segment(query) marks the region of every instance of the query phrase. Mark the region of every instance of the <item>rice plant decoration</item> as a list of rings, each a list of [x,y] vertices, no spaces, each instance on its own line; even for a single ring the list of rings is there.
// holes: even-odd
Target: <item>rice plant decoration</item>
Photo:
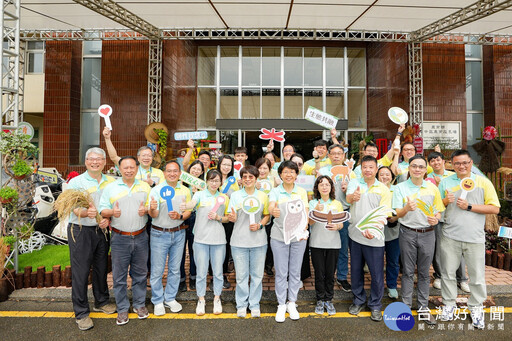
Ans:
[[[424,201],[418,198],[416,199],[417,207],[421,211],[428,217],[434,217],[436,211],[433,206],[434,205],[430,205]]]
[[[395,211],[390,208],[386,206],[380,206],[368,212],[356,225],[356,228],[362,232],[367,231],[377,239],[384,240],[384,227],[387,223],[387,217],[391,216]]]

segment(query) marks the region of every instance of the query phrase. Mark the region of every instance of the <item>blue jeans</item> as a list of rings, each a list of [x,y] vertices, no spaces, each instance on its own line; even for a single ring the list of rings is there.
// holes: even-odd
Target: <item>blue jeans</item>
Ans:
[[[133,308],[140,308],[145,306],[147,286],[146,284],[147,278],[148,240],[148,235],[145,231],[137,236],[124,236],[112,231],[111,244],[112,265],[113,275],[113,288],[118,312],[128,312],[130,304],[127,294],[127,283],[128,267],[132,283]]]
[[[397,289],[397,280],[399,272],[399,261],[400,255],[399,238],[393,240],[385,242],[386,264],[386,285],[388,289]]]
[[[259,305],[262,294],[262,281],[264,273],[265,259],[266,255],[267,245],[249,248],[231,246],[232,254],[236,271],[236,303],[237,309],[241,308],[245,308],[249,305],[250,310],[257,310],[261,309]],[[249,288],[249,275],[251,279]]]
[[[180,267],[185,241],[185,230],[173,232],[164,232],[151,228],[151,270],[150,281],[152,293],[151,301],[154,305],[164,302],[170,302],[175,300],[178,290],[180,279]],[[165,293],[162,284],[162,279],[167,258],[168,258],[168,272]]]
[[[341,240],[341,246],[338,257],[337,264],[337,274],[336,276],[339,281],[347,279],[348,271],[348,253],[349,249],[348,248],[349,242],[348,229],[350,225],[348,221],[345,221],[343,227],[339,232]]]
[[[194,242],[193,247],[196,266],[197,270],[196,283],[196,291],[198,297],[204,297],[206,293],[206,285],[209,263],[211,262],[213,274],[213,288],[215,296],[220,296],[223,288],[223,264],[226,252],[226,244],[214,245],[205,244]]]
[[[191,280],[196,280],[196,267],[194,259],[193,246],[194,238],[193,229],[195,224],[196,214],[195,212],[192,212],[191,216],[183,223],[189,226],[186,230],[185,229],[186,233],[185,242],[188,247],[189,259],[189,274]],[[184,282],[186,279],[185,263],[186,259],[186,247],[184,247],[183,252],[183,257],[182,257],[180,270],[181,274],[180,282]]]

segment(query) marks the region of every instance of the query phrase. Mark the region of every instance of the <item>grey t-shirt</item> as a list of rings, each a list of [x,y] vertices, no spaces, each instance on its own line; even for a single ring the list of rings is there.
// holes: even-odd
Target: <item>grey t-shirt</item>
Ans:
[[[227,214],[227,208],[229,204],[229,198],[224,194],[217,191],[213,196],[208,189],[194,193],[192,200],[197,202],[196,219],[193,231],[194,235],[194,242],[211,245],[217,245],[226,244],[225,230],[221,222],[214,220],[208,218],[208,214],[216,204],[217,197],[224,196],[225,202],[220,205],[216,212],[221,217]]]
[[[326,223],[315,222],[314,224],[310,226],[310,235],[309,246],[314,248],[331,249],[341,249],[341,242],[340,235],[338,231],[331,231],[326,228]],[[343,208],[341,203],[339,201],[330,199],[326,202],[320,199],[320,202],[324,206],[322,212],[326,213],[330,211],[336,213],[343,212]],[[310,201],[309,206],[309,211],[314,210],[317,205],[319,200],[314,200]]]

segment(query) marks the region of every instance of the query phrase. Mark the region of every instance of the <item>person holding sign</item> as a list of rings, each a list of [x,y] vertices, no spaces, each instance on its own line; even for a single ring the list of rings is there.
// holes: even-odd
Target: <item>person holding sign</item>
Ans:
[[[255,165],[259,172],[259,176],[256,185],[256,189],[263,191],[267,196],[270,192],[276,185],[275,177],[271,174],[272,166],[271,162],[267,157],[263,157],[258,159],[255,163]],[[273,257],[272,250],[270,246],[270,237],[273,221],[272,217],[265,226],[267,237],[267,250],[265,262],[265,273],[269,276],[274,276],[273,267]]]
[[[194,228],[194,242],[193,246],[195,262],[197,267],[196,290],[197,290],[198,302],[196,309],[196,313],[199,317],[205,314],[205,305],[206,284],[209,264],[211,263],[213,274],[213,283],[214,299],[213,314],[222,314],[222,306],[220,297],[223,285],[222,268],[226,252],[226,238],[224,228],[221,224],[228,222],[227,211],[229,203],[229,198],[218,191],[222,183],[222,176],[218,170],[210,170],[206,175],[207,190],[196,192],[190,202],[180,204],[180,210],[185,211],[196,207],[196,220]]]
[[[136,178],[138,168],[136,159],[132,156],[127,156],[119,159],[119,168],[123,177],[106,186],[100,200],[99,211],[104,218],[111,218],[111,247],[114,291],[118,313],[116,324],[123,325],[129,322],[128,313],[130,304],[127,294],[127,276],[129,271],[132,282],[133,312],[137,314],[139,319],[144,319],[148,317],[149,313],[145,305],[146,297],[148,246],[148,235],[145,231],[148,218],[146,206],[149,199],[150,187],[147,183]]]
[[[68,233],[68,239],[70,255],[70,261],[72,268],[72,300],[76,321],[80,330],[86,330],[93,327],[93,323],[89,315],[90,311],[89,302],[87,296],[88,277],[92,266],[93,271],[92,282],[93,292],[95,301],[94,310],[110,314],[116,311],[115,305],[109,302],[109,292],[107,282],[107,257],[109,249],[109,243],[104,232],[110,220],[104,218],[98,222],[96,219],[101,195],[107,185],[116,180],[112,177],[102,174],[105,164],[106,155],[103,149],[97,148],[91,148],[86,152],[85,159],[86,172],[70,180],[66,190],[77,190],[89,192],[93,200],[87,208],[75,208],[69,218]]]
[[[327,155],[328,149],[328,142],[322,139],[314,141],[314,145],[313,158],[305,162],[303,170],[304,170],[305,174],[310,175],[315,175],[317,169],[318,169],[332,163],[331,162]]]
[[[303,237],[295,235],[289,241],[286,237],[290,235],[286,232],[292,229],[299,233],[304,231],[296,231],[300,228],[307,231],[307,221],[308,201],[306,191],[295,184],[299,169],[293,161],[283,161],[278,169],[278,173],[283,183],[271,191],[269,197],[269,212],[275,218],[271,232],[271,245],[274,257],[275,271],[275,289],[278,302],[278,308],[275,318],[277,322],[284,322],[287,311],[292,320],[298,320],[300,316],[296,307],[297,294],[300,288],[300,278],[302,261],[307,241]]]
[[[193,229],[195,225],[196,215],[195,208],[191,213],[188,219],[183,223],[189,227],[186,230],[186,237],[185,242],[186,246],[183,251],[183,255],[180,268],[181,275],[179,289],[182,292],[187,291],[186,276],[185,266],[186,254],[187,248],[189,255],[189,286],[191,290],[195,290],[196,274],[196,267],[194,259],[193,246],[194,238]],[[204,166],[202,162],[198,160],[194,160],[190,165],[187,172],[193,176],[200,179],[204,179]],[[188,188],[192,197],[196,192],[201,190],[196,187],[185,184]]]
[[[485,214],[499,214],[500,204],[494,186],[487,178],[471,173],[473,162],[467,150],[457,150],[452,154],[451,159],[456,174],[441,180],[439,187],[446,209],[441,240],[441,290],[444,304],[441,316],[441,321],[448,321],[453,319],[456,306],[457,291],[456,272],[462,256],[465,260],[470,280],[469,285],[472,294],[468,300],[468,305],[471,312],[472,323],[475,328],[481,329],[485,328],[483,304],[487,297],[485,277]]]
[[[231,156],[227,155],[222,155],[219,159],[217,170],[222,174],[222,185],[219,190],[230,198],[232,193],[239,190],[238,182],[236,180],[234,176],[234,160]],[[226,255],[223,266],[223,270],[224,274],[223,279],[224,279],[223,288],[227,289],[231,287],[231,285],[227,278],[227,274],[229,273],[229,262],[231,258],[231,254],[230,241],[233,230],[233,223],[229,221],[223,224],[225,231],[227,244],[226,245]]]
[[[188,148],[183,160],[183,167],[186,168],[196,159],[200,160],[204,164],[205,171],[211,169],[211,164],[212,158],[210,152],[207,150],[202,150],[199,148],[195,148],[195,144],[193,140],[189,139],[187,143]]]
[[[328,154],[331,163],[319,169],[316,175],[325,175],[330,177],[334,181],[335,199],[341,202],[344,210],[349,210],[350,206],[346,200],[346,192],[349,180],[356,178],[355,173],[348,168],[344,163],[346,159],[346,155],[343,147],[339,144],[334,144],[329,147]],[[347,279],[349,269],[348,264],[349,240],[348,231],[349,223],[347,220],[344,224],[344,228],[339,231],[341,242],[341,246],[337,263],[337,284],[346,292],[351,292],[351,286]],[[333,176],[333,167],[345,167],[347,176],[336,179]]]
[[[338,231],[343,229],[343,223],[333,224],[329,224],[317,222],[310,218],[309,221],[311,233],[310,241],[311,257],[315,273],[315,287],[317,303],[314,313],[323,314],[325,309],[329,315],[334,315],[336,311],[332,302],[334,291],[334,275],[339,251],[341,247],[341,239]],[[330,177],[322,175],[316,179],[313,190],[315,199],[309,202],[309,211],[315,210],[326,213],[330,212],[335,213],[344,212],[341,202],[335,200],[335,195],[334,184]]]
[[[268,208],[268,196],[255,188],[256,180],[260,173],[255,166],[248,166],[239,171],[244,188],[232,194],[228,211],[228,219],[234,223],[233,233],[231,239],[231,248],[236,271],[236,295],[237,317],[245,318],[248,306],[252,317],[260,317],[260,301],[262,293],[262,284],[267,246],[267,237],[264,227],[270,219]]]
[[[160,169],[151,167],[153,161],[154,153],[152,149],[146,146],[141,146],[137,152],[137,159],[139,166],[136,175],[136,179],[148,183],[151,187],[155,187],[157,184],[166,181],[163,173]],[[108,154],[112,162],[119,168],[119,162],[122,157],[119,157],[115,148],[111,140],[111,131],[106,126],[103,131],[103,136],[104,136]]]
[[[152,189],[150,193],[150,199],[148,205],[149,215],[153,218],[151,232],[151,270],[150,281],[152,292],[151,300],[154,305],[154,314],[158,316],[164,315],[166,306],[173,312],[179,312],[183,307],[175,300],[180,282],[180,266],[185,244],[185,230],[188,226],[184,224],[184,220],[190,218],[191,210],[180,212],[179,205],[183,202],[190,201],[191,197],[189,190],[178,181],[181,173],[180,166],[175,160],[166,162],[164,175],[166,180]],[[167,261],[167,282],[164,290],[162,280],[166,263]]]
[[[412,306],[412,297],[414,286],[414,274],[417,266],[417,290],[418,310],[427,309],[428,305],[430,282],[429,270],[432,263],[435,246],[435,229],[445,208],[438,189],[434,184],[423,179],[427,171],[427,161],[420,155],[415,155],[409,159],[409,179],[395,186],[393,193],[393,208],[396,209],[398,220],[400,224],[399,242],[402,265],[402,301],[410,307]],[[437,322],[431,314],[426,323],[432,325]]]
[[[384,277],[383,273],[384,263],[384,253],[385,243],[384,239],[375,238],[368,230],[361,232],[357,227],[358,223],[369,212],[379,207],[391,208],[391,194],[389,189],[375,178],[378,168],[377,159],[371,156],[364,156],[361,163],[363,177],[351,180],[348,185],[346,199],[351,206],[350,211],[351,216],[349,230],[352,289],[354,297],[353,302],[349,309],[349,314],[358,315],[363,308],[366,301],[366,293],[364,287],[364,264],[367,263],[371,276],[371,294],[367,305],[371,312],[371,320],[376,321],[382,321],[381,305],[384,289]]]
[[[441,180],[456,173],[445,169],[445,161],[444,156],[441,152],[439,145],[435,145],[435,151],[430,153],[427,158],[429,165],[433,168],[432,172],[427,174],[427,179],[433,179],[435,183],[439,186]],[[441,219],[435,230],[436,238],[436,245],[434,253],[433,263],[434,273],[433,272],[434,281],[432,286],[437,289],[441,289],[441,266],[440,245],[442,230],[444,219],[444,214],[442,214]],[[465,292],[471,292],[468,283],[468,279],[466,275],[466,266],[463,256],[461,262],[456,274],[458,286]]]

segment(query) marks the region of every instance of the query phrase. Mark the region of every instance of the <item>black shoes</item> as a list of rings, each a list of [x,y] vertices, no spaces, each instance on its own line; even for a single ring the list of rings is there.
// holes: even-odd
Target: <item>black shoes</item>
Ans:
[[[351,287],[350,283],[346,280],[341,280],[337,279],[336,282],[337,285],[341,286],[342,290],[346,292],[351,292]]]

